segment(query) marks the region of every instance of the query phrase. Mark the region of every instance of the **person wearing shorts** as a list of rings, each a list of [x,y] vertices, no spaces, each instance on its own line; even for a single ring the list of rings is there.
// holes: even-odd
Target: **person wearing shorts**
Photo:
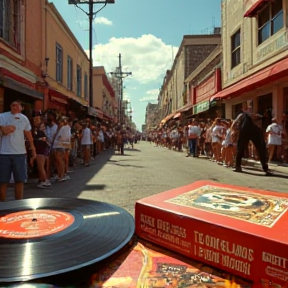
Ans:
[[[17,100],[11,103],[11,111],[0,114],[0,130],[2,134],[0,146],[0,201],[2,202],[6,200],[6,194],[7,186],[10,181],[12,173],[15,184],[14,188],[15,198],[17,200],[23,199],[23,193],[24,183],[27,178],[27,153],[25,145],[25,138],[29,141],[31,153],[31,163],[33,163],[36,157],[36,154],[32,136],[30,123],[27,117],[21,113],[22,109],[21,102]]]

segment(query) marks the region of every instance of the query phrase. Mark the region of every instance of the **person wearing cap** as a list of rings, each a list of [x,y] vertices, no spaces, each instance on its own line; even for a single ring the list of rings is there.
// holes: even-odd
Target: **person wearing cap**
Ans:
[[[275,118],[274,117],[271,121],[272,123],[267,127],[266,132],[268,135],[268,140],[267,145],[268,143],[268,152],[269,150],[268,163],[270,163],[271,162],[274,155],[275,149],[276,147],[276,151],[278,150],[277,148],[282,146],[282,141],[283,127],[277,123],[277,119]]]

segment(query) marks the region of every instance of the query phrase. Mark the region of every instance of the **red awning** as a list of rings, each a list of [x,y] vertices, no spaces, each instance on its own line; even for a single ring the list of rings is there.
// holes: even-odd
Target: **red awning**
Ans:
[[[256,14],[263,6],[264,5],[268,2],[272,0],[252,0],[252,2],[256,2],[245,12],[244,17],[254,17]]]
[[[210,101],[216,100],[225,99],[229,97],[235,97],[252,90],[284,77],[287,77],[288,67],[288,58],[286,58],[270,66],[263,69],[248,77],[221,91],[211,97]]]
[[[103,114],[103,120],[113,121],[112,120],[114,119],[108,115],[104,113]]]
[[[103,119],[103,115],[104,115],[102,110],[96,107],[95,108],[97,114],[96,115],[97,118],[102,119]]]
[[[171,119],[175,114],[176,113],[172,113],[170,114],[163,119],[160,124],[163,125]]]
[[[173,119],[176,119],[180,117],[181,116],[181,112],[176,113],[173,117]]]

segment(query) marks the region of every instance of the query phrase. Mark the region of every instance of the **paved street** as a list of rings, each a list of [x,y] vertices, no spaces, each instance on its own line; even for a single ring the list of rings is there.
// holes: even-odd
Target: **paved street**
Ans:
[[[57,183],[53,183],[53,187],[48,189],[40,189],[34,184],[25,184],[25,198],[36,197],[74,197],[97,200],[112,203],[126,209],[132,214],[134,214],[134,205],[136,200],[199,180],[210,180],[224,183],[282,192],[288,192],[288,168],[284,167],[271,167],[276,170],[273,177],[266,177],[263,172],[256,167],[248,167],[240,174],[211,162],[207,159],[185,158],[186,154],[173,151],[162,148],[158,148],[146,142],[141,142],[135,145],[135,149],[126,149],[124,156],[115,153],[112,149],[105,151],[92,162],[90,167],[77,166],[74,172],[70,174],[71,180],[67,182]],[[13,200],[13,190],[9,187],[8,194],[8,200]]]

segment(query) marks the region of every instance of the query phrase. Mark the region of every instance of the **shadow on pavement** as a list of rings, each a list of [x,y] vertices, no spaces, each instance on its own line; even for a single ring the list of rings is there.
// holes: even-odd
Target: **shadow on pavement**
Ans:
[[[90,185],[91,184],[87,185],[84,187],[85,192],[86,191],[103,190],[106,188],[106,185],[102,184],[92,184]]]
[[[277,171],[273,171],[272,169],[268,170],[271,172],[271,175],[267,176],[267,174],[266,176],[262,169],[260,169],[253,167],[248,167],[246,166],[241,168],[245,170],[242,170],[242,171],[243,174],[247,174],[253,176],[258,176],[271,177],[287,179],[288,175]],[[261,173],[263,174],[258,174]]]
[[[97,184],[88,184],[89,181],[102,169],[105,164],[109,163],[111,157],[115,155],[114,149],[110,149],[103,152],[93,160],[91,162],[89,167],[82,165],[77,165],[73,173],[70,173],[69,175],[71,179],[67,181],[63,182],[52,182],[52,187],[44,189],[37,187],[37,183],[31,183],[25,184],[24,191],[24,198],[39,198],[37,197],[46,198],[58,198],[67,197],[76,198],[84,191],[95,191],[104,190],[106,186],[105,183]],[[14,196],[13,185],[7,191],[7,201],[14,200]]]

